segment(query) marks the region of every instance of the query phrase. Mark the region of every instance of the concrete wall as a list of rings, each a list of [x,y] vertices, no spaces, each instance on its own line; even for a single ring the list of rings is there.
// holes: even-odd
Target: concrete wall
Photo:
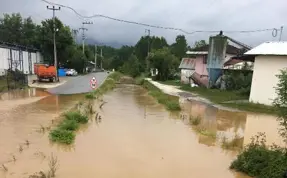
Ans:
[[[195,70],[181,69],[181,83],[188,84],[189,84],[189,78],[195,71]]]
[[[6,75],[5,74],[5,70],[8,70],[9,68],[9,59],[12,57],[12,59],[19,62],[18,66],[17,64],[17,69],[21,71],[25,74],[34,74],[34,63],[39,63],[43,62],[43,58],[40,52],[31,52],[31,61],[29,64],[29,52],[25,51],[21,51],[13,49],[12,51],[12,55],[11,57],[10,49],[8,48],[1,48],[0,46],[0,76]],[[22,52],[23,65],[21,62],[20,64],[20,57]],[[15,70],[15,68],[12,69]]]
[[[274,86],[275,87],[276,87],[278,82],[278,77],[277,79],[276,75],[280,74],[280,70],[287,67],[287,56],[257,56],[255,59],[252,82],[251,87],[251,91],[249,101],[251,102],[264,104],[268,105],[272,105],[273,100],[277,97]]]

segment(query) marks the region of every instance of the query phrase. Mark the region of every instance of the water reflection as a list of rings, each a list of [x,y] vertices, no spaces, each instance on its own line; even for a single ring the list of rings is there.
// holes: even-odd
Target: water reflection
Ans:
[[[0,100],[10,100],[21,99],[25,98],[38,97],[49,96],[50,94],[42,89],[31,88],[27,88],[29,89],[15,90],[9,91],[2,94],[1,93]]]

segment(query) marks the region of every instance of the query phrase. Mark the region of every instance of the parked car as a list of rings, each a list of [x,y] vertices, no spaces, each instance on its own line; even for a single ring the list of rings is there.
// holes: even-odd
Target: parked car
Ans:
[[[74,69],[70,69],[66,71],[66,76],[77,76],[78,74],[76,70]]]

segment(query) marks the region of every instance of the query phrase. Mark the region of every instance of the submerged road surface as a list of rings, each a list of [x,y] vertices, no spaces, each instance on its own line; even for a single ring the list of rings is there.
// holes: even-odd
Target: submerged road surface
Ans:
[[[79,76],[75,77],[74,78],[69,80],[64,84],[60,86],[50,89],[47,91],[53,94],[73,94],[86,93],[91,91],[92,89],[90,85],[90,79],[91,81],[92,77],[95,77],[97,81],[97,86],[101,85],[108,75],[107,72],[99,72],[95,73],[91,73],[83,76]]]

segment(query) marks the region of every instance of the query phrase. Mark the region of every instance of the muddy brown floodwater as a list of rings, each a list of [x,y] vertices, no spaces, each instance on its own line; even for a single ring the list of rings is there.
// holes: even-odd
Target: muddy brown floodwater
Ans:
[[[6,169],[0,168],[0,177],[7,178],[27,178],[33,173],[48,170],[48,163],[51,152],[58,157],[59,165],[55,177],[64,178],[94,177],[103,178],[194,178],[246,178],[248,177],[229,170],[228,167],[239,151],[223,149],[221,145],[221,138],[232,140],[235,136],[241,140],[241,145],[250,143],[250,137],[260,131],[266,132],[268,143],[276,142],[280,145],[281,141],[277,133],[277,126],[276,117],[265,115],[259,115],[241,112],[233,112],[223,111],[198,102],[189,102],[182,99],[180,101],[183,107],[183,111],[179,113],[169,113],[140,87],[131,85],[120,85],[113,91],[106,94],[103,99],[107,102],[99,112],[102,117],[101,123],[92,120],[78,131],[75,142],[72,146],[65,146],[49,143],[48,132],[37,132],[41,125],[47,128],[55,118],[58,114],[73,106],[83,96],[79,95],[66,96],[51,96],[38,91],[44,95],[30,97],[13,101],[14,102],[26,103],[6,110],[5,118],[0,120],[0,163],[5,165]],[[189,122],[189,116],[202,117],[202,121],[198,127],[204,128],[204,132],[197,131]],[[31,100],[31,98],[36,100],[29,104],[22,101]],[[25,145],[25,140],[29,140],[30,145]],[[13,102],[6,98],[6,102]],[[19,151],[20,144],[23,150]]]

